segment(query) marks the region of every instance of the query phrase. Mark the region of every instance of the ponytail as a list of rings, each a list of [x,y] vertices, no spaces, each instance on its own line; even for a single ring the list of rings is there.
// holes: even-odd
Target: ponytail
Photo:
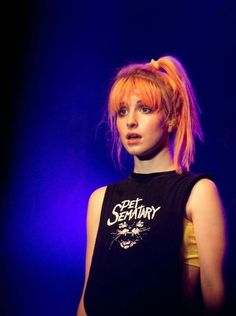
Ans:
[[[195,143],[194,138],[198,138],[199,140],[203,140],[203,135],[199,119],[199,114],[200,110],[198,106],[192,85],[182,64],[175,58],[171,56],[166,56],[156,60],[151,60],[150,64],[158,71],[162,72],[172,89],[172,100],[168,100],[171,104],[171,110],[169,107],[169,122],[173,125],[175,125],[173,157],[174,163],[178,170],[184,169],[189,172],[190,164],[194,161],[195,151]]]

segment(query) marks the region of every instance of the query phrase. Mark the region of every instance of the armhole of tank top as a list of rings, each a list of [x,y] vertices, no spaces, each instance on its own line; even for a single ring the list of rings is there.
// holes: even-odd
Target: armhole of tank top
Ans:
[[[101,223],[101,221],[104,211],[105,210],[107,205],[109,201],[109,196],[112,186],[113,185],[107,185],[106,190],[105,188],[105,192],[104,194],[101,208],[100,221]],[[100,223],[99,224],[100,227]]]

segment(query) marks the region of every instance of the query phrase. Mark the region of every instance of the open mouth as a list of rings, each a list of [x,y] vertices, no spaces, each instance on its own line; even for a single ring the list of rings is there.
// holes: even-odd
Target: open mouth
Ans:
[[[131,133],[133,134],[128,134],[127,137],[128,140],[133,140],[141,138],[142,137],[138,134]]]

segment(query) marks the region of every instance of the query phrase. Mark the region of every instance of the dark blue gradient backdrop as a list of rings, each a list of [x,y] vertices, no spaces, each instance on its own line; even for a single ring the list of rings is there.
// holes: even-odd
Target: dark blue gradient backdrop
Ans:
[[[3,316],[75,315],[82,288],[84,272],[86,209],[89,196],[94,189],[124,177],[133,165],[127,160],[127,168],[121,171],[114,167],[110,154],[110,148],[106,141],[106,125],[102,123],[110,82],[117,68],[131,62],[147,61],[168,54],[178,57],[186,67],[194,85],[202,112],[201,118],[205,137],[204,145],[198,144],[196,162],[193,166],[193,171],[210,172],[215,178],[224,202],[228,227],[229,248],[226,266],[227,293],[229,302],[233,302],[235,277],[235,206],[236,202],[235,183],[235,124],[235,15],[232,1],[124,1],[109,1],[44,0],[40,1],[22,1],[9,4],[7,10],[6,38],[4,44],[6,73],[5,78],[6,87],[3,94],[1,109],[1,218],[3,237],[2,257],[3,271]]]

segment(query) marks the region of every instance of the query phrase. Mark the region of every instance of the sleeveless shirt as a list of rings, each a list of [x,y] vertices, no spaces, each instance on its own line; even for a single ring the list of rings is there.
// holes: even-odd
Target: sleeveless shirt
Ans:
[[[88,316],[145,315],[168,315],[174,313],[174,315],[182,315],[182,266],[181,250],[183,234],[183,220],[186,203],[194,184],[202,178],[211,178],[207,175],[187,173],[178,174],[174,171],[146,174],[132,173],[127,179],[108,186],[105,193],[92,261],[84,298],[85,309]]]

